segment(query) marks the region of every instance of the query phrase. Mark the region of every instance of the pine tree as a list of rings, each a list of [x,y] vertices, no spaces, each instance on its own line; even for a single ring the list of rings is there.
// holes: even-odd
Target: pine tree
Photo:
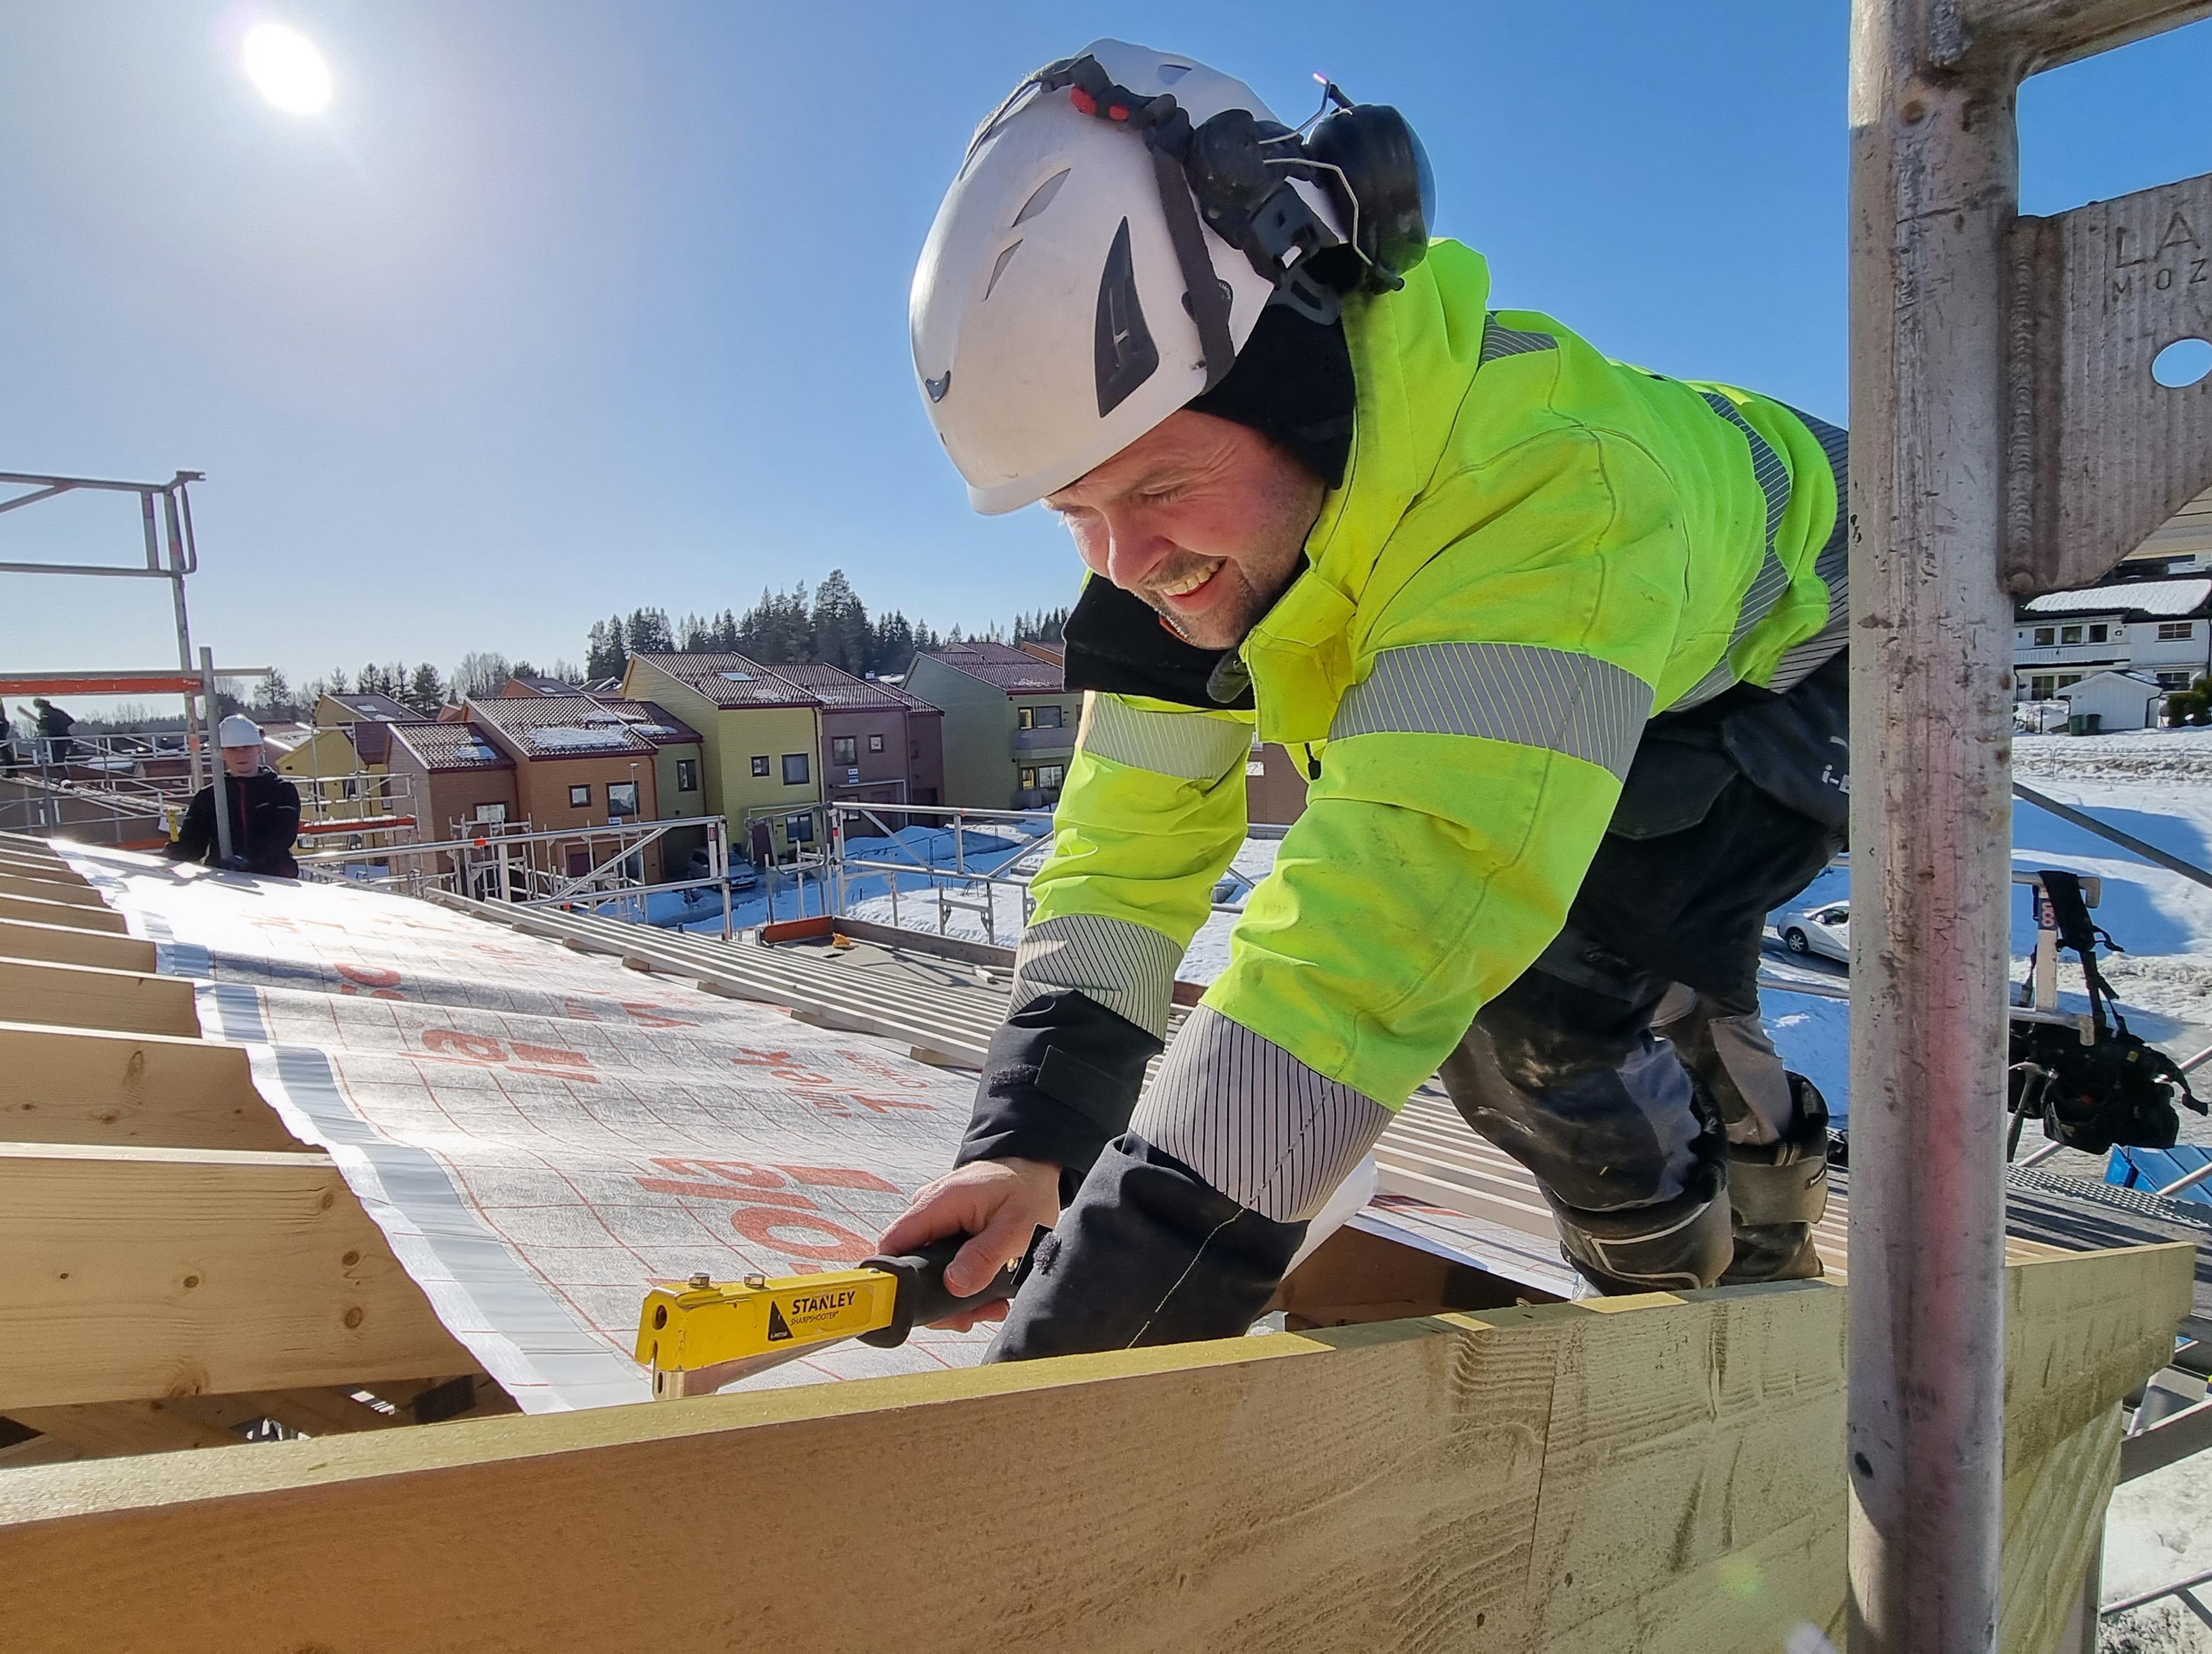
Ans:
[[[869,635],[866,611],[842,569],[833,569],[816,591],[811,615],[811,659],[858,675],[867,665]]]
[[[397,692],[395,696],[420,715],[428,718],[434,717],[445,699],[445,686],[436,668],[425,661],[418,665],[409,678],[404,690]]]
[[[622,621],[618,614],[602,623],[594,623],[590,630],[584,672],[588,681],[622,678],[626,672],[629,654]]]
[[[665,654],[676,652],[676,643],[666,611],[657,608],[641,608],[633,611],[627,623],[626,635],[629,654]]]
[[[260,681],[254,691],[252,703],[257,715],[265,720],[289,719],[295,715],[297,711],[288,681],[281,669],[272,669],[269,676]]]

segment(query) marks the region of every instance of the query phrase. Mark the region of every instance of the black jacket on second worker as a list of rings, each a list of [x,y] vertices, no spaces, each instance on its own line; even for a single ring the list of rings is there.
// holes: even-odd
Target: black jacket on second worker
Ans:
[[[292,853],[301,812],[299,795],[293,783],[264,769],[249,778],[221,777],[228,788],[233,853],[246,872],[296,879],[300,870]],[[165,851],[171,859],[219,865],[221,859],[215,813],[213,786],[201,789],[190,802],[176,839]]]

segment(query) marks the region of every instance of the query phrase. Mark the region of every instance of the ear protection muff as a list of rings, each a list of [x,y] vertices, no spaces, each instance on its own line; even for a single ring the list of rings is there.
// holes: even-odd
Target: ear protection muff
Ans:
[[[1146,97],[1115,84],[1096,58],[1088,55],[1049,64],[1033,81],[1046,94],[1065,88],[1079,112],[1130,127],[1153,153],[1170,233],[1185,279],[1185,304],[1200,326],[1211,386],[1225,374],[1235,351],[1229,342],[1226,291],[1213,275],[1196,220],[1244,253],[1256,272],[1275,285],[1274,299],[1319,323],[1334,322],[1348,293],[1395,291],[1425,253],[1434,210],[1434,182],[1425,149],[1404,117],[1389,106],[1353,104],[1332,82],[1324,81],[1323,112],[1304,133],[1232,108],[1194,126],[1170,93]],[[1348,227],[1340,237],[1291,185],[1293,179],[1320,184]]]

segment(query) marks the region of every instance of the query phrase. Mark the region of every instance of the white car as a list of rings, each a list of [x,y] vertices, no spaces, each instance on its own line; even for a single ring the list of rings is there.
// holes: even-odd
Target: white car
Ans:
[[[1849,904],[1838,903],[1814,909],[1789,920],[1781,928],[1782,939],[1791,952],[1801,955],[1820,955],[1848,964],[1850,961]]]

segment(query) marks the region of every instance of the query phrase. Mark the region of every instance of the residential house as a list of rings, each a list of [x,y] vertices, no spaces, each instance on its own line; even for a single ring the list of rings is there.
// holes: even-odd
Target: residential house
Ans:
[[[793,840],[809,840],[814,832],[812,807],[822,800],[821,699],[762,664],[733,654],[694,653],[630,657],[621,689],[623,698],[659,704],[696,730],[700,735],[705,807],[729,822],[734,844],[758,860],[781,858]]]
[[[1073,753],[1082,708],[1082,694],[1066,689],[1059,652],[1042,645],[1014,646],[972,641],[917,656],[903,684],[907,692],[943,709],[945,802],[991,808],[1048,808],[1057,801]]]
[[[499,691],[499,698],[506,699],[576,696],[586,692],[583,686],[570,684],[560,679],[539,675],[516,675],[510,678]]]
[[[2117,670],[2147,674],[2165,691],[2184,689],[2212,669],[2212,575],[2187,575],[2159,579],[2119,579],[2094,587],[2049,593],[2025,600],[2015,611],[2014,695],[2019,701],[2046,701],[2061,697],[2076,684],[2098,672]]]
[[[878,681],[863,680],[827,664],[784,664],[769,670],[808,692],[820,702],[820,758],[825,800],[888,805],[941,803],[944,783],[941,709],[901,689]]]
[[[626,720],[615,716],[588,696],[471,701],[469,728],[475,729],[514,763],[516,801],[521,815],[536,832],[658,819],[657,748]],[[593,848],[580,839],[572,846],[554,842],[550,860],[574,876],[591,869]],[[657,841],[643,848],[640,876],[649,884],[661,879],[662,843]]]
[[[624,764],[635,757],[635,741],[642,741],[652,751],[653,812],[635,817],[625,806],[646,803],[622,790],[627,777],[613,772],[597,780],[570,774],[556,778],[563,787],[614,788],[604,799],[594,792],[592,801],[601,807],[601,817],[662,820],[703,818],[707,814],[702,775],[702,745],[699,733],[654,703],[574,695],[510,696],[468,703],[472,719],[514,738],[508,748],[526,768],[584,753],[623,754]],[[705,828],[672,830],[660,839],[664,861],[674,876],[706,842]],[[537,796],[537,786],[526,775],[518,788],[526,803]],[[547,824],[533,806],[529,812],[534,824]],[[611,736],[635,738],[618,748]]]
[[[391,725],[376,724],[369,744],[380,754],[374,765],[361,758],[350,731],[365,726],[307,725],[289,723],[264,726],[264,740],[272,769],[293,782],[301,796],[304,819],[312,821],[413,813],[401,784],[392,781],[388,774]]]
[[[465,836],[472,824],[519,821],[515,762],[477,727],[465,723],[418,722],[390,725],[389,765],[393,776],[404,779],[414,806],[416,842],[435,842]]]

